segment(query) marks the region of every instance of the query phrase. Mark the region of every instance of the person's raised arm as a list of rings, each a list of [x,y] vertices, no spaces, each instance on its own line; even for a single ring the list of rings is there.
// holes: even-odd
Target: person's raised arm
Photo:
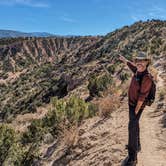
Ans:
[[[119,60],[120,60],[129,67],[132,72],[135,73],[137,69],[134,63],[126,59],[124,56],[120,55],[119,56]]]
[[[121,55],[119,55],[119,60],[120,60],[125,64],[127,65],[128,60],[123,56]]]

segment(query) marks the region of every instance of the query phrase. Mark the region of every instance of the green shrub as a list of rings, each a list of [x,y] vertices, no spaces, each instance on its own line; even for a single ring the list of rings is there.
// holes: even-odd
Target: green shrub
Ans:
[[[53,97],[51,100],[52,105],[52,109],[49,112],[45,119],[45,123],[46,121],[48,127],[53,126],[58,126],[58,124],[65,123],[71,125],[78,122],[79,123],[84,119],[91,117],[95,114],[95,108],[89,103],[87,103],[83,100],[76,96],[73,96],[68,99],[69,100],[61,99],[58,100],[57,97]]]
[[[83,101],[82,99],[78,98],[75,96],[74,96],[69,99],[69,100],[66,104],[66,117],[68,121],[72,124],[73,123],[78,123],[76,122],[80,123],[82,120],[87,118],[91,116],[91,112],[88,108],[88,104]]]
[[[7,104],[3,107],[3,111],[1,112],[3,119],[5,119],[6,122],[10,122],[11,119],[12,121],[13,115],[14,110],[15,111],[13,107],[12,109],[13,105]]]
[[[162,88],[164,89],[160,89],[159,94],[159,100],[164,100],[165,95],[166,93],[166,89]]]
[[[8,77],[8,75],[5,71],[4,73],[0,73],[0,77],[3,79],[7,79]]]
[[[108,85],[112,83],[112,78],[110,74],[105,74],[101,76],[95,76],[97,75],[92,76],[89,80],[88,88],[90,93],[90,96],[94,97],[95,96],[100,96],[100,92],[103,91],[108,88]]]
[[[43,138],[44,134],[48,131],[47,130],[43,124],[43,120],[41,119],[36,119],[38,120],[33,120],[30,126],[28,126],[28,131],[23,134],[22,141],[24,144],[27,143],[31,143],[40,142]]]
[[[39,119],[33,120],[29,126],[28,125],[28,130],[20,135],[19,135],[11,128],[5,125],[1,125],[0,128],[0,163],[2,163],[6,166],[11,165],[11,166],[18,165],[18,166],[25,165],[29,165],[33,164],[34,160],[38,158],[39,156],[39,146],[42,141],[43,141],[45,134],[49,132],[55,137],[58,133],[59,135],[59,130],[62,131],[64,126],[68,128],[69,127],[76,125],[74,124],[79,124],[83,121],[82,120],[93,116],[96,112],[96,108],[93,104],[89,103],[87,103],[83,100],[76,96],[72,96],[71,98],[67,99],[58,99],[57,97],[53,97],[51,100],[52,107],[47,114],[43,119]]]
[[[34,164],[35,159],[39,159],[39,154],[40,156],[39,151],[39,144],[37,143],[33,143],[27,148],[26,149],[25,153],[24,151],[24,156],[21,161],[21,166],[23,165],[27,166],[31,165],[35,165]]]
[[[31,165],[36,157],[37,159],[39,155],[38,150],[38,142],[35,142],[41,139],[42,131],[43,130],[39,130],[35,129],[40,125],[38,124],[33,124],[37,122],[35,120],[35,122],[31,124],[31,129],[27,132],[29,134],[31,130],[31,135],[32,134],[34,134],[34,135],[30,137],[33,138],[33,142],[32,142],[31,146],[23,146],[25,145],[21,143],[21,138],[19,134],[14,131],[15,130],[6,125],[0,125],[0,163],[5,166],[13,166],[17,165],[18,166],[27,165]],[[26,139],[26,136],[24,135],[25,138],[23,139]],[[33,126],[35,128],[33,129],[32,128]],[[32,132],[33,131],[33,133]]]
[[[121,72],[120,75],[120,79],[122,82],[122,83],[126,80],[128,80],[129,75],[127,73],[123,72]]]
[[[115,72],[115,68],[116,69],[115,65],[111,65],[109,66],[108,66],[107,70],[112,74],[116,73]]]
[[[8,153],[8,151],[11,147],[15,140],[15,135],[14,130],[4,125],[1,125],[0,128],[0,163],[3,163]]]
[[[0,163],[5,166],[12,165],[21,165],[21,162],[24,156],[24,152],[25,152],[22,146],[19,142],[19,138],[13,129],[8,126],[3,124],[4,125],[0,125]]]
[[[63,99],[58,99],[57,97],[53,97],[52,99],[51,97],[51,103],[52,107],[51,108],[48,112],[47,114],[43,119],[43,125],[47,128],[49,132],[51,132],[52,135],[57,135],[60,129],[60,125],[63,120],[64,122],[65,116],[65,110],[66,108],[65,103]]]
[[[28,131],[23,134],[22,139],[23,144],[28,143],[40,142],[42,141],[45,134],[49,132],[53,135],[57,135],[60,130],[62,130],[61,125],[66,125],[70,127],[71,126],[78,123],[79,124],[84,119],[91,117],[95,115],[96,109],[92,104],[88,103],[87,103],[83,100],[75,96],[73,96],[67,100],[63,99],[59,99],[56,97],[51,98],[51,101],[52,107],[48,112],[46,116],[42,119],[33,120],[30,126],[28,126]]]

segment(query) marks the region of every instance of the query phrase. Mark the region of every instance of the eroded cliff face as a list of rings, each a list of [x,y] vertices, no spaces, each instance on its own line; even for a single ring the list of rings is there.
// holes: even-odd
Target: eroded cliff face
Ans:
[[[68,94],[68,92],[72,90],[78,86],[84,83],[86,75],[91,73],[88,68],[84,67],[81,70],[81,64],[87,63],[85,60],[92,50],[97,48],[97,43],[101,41],[102,37],[72,37],[70,38],[26,38],[12,39],[8,41],[9,45],[5,43],[8,39],[4,40],[4,45],[1,41],[0,56],[0,73],[1,77],[0,82],[2,87],[1,92],[1,110],[3,117],[8,108],[10,113],[15,112],[15,110],[22,111],[31,111],[35,110],[33,102],[36,100],[38,106],[42,103],[47,103],[50,101],[50,97],[54,96],[63,97]],[[7,89],[9,89],[9,93],[8,94]]]
[[[2,45],[0,49],[0,56],[1,64],[0,69],[3,70],[10,72],[16,72],[26,68],[35,63],[37,64],[41,64],[47,62],[51,62],[57,64],[62,63],[60,64],[67,63],[74,63],[76,60],[81,58],[79,55],[88,51],[97,42],[102,38],[100,37],[73,37],[69,38],[24,38],[19,39],[8,45]],[[8,64],[8,66],[5,65]]]

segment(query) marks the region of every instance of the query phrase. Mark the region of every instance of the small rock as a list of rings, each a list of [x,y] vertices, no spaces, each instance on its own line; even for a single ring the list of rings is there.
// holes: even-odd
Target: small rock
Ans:
[[[44,138],[43,142],[47,144],[49,144],[53,142],[54,141],[54,137],[49,133],[47,133],[44,137]]]

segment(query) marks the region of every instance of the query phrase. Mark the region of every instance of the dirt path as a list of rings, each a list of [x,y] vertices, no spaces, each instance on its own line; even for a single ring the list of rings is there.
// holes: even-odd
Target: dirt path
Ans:
[[[139,153],[138,158],[138,166],[165,166],[166,164],[166,152],[164,148],[165,146],[166,148],[166,142],[164,142],[164,138],[162,138],[161,131],[161,124],[159,123],[162,114],[158,112],[155,113],[155,109],[153,108],[148,108],[144,110],[144,113],[140,122],[141,133],[141,137],[142,151]]]
[[[161,111],[156,109],[157,105],[155,104],[151,107],[147,107],[144,111],[143,115],[140,122],[141,134],[142,151],[139,153],[138,158],[138,166],[165,166],[166,164],[166,142],[164,136],[166,130],[162,129],[162,125],[160,122],[161,119],[163,114],[162,113]],[[159,92],[160,89],[163,88],[163,81],[161,77],[159,75],[158,79],[157,88],[157,92]],[[159,94],[157,93],[157,100]]]

